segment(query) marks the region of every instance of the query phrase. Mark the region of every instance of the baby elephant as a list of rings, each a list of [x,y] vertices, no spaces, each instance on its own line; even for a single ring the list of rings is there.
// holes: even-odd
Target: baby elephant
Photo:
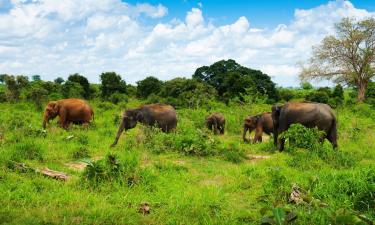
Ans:
[[[244,120],[244,124],[243,139],[245,142],[249,141],[246,139],[246,133],[248,130],[250,134],[255,128],[255,135],[253,141],[253,143],[260,142],[262,142],[262,136],[263,132],[264,132],[269,135],[273,133],[273,123],[272,116],[270,112],[267,112],[253,116],[249,116]]]
[[[220,131],[220,134],[224,134],[225,123],[225,119],[223,114],[219,113],[213,113],[207,117],[205,121],[206,125],[206,127],[214,132],[214,134],[218,134]]]

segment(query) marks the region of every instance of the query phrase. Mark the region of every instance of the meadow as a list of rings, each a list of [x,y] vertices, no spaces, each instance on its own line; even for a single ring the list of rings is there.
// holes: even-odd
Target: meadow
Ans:
[[[157,130],[144,127],[138,124],[136,128],[123,133],[116,148],[108,148],[115,137],[123,109],[141,105],[138,100],[132,99],[126,104],[115,105],[107,102],[91,101],[95,114],[95,121],[87,130],[79,126],[73,126],[67,131],[58,127],[55,118],[45,131],[41,129],[43,112],[37,110],[33,103],[0,103],[0,224],[258,224],[262,223],[269,224],[371,224],[375,219],[375,110],[366,104],[351,105],[334,109],[338,119],[339,151],[334,151],[328,141],[313,150],[291,147],[280,153],[274,147],[272,141],[264,136],[263,143],[254,144],[242,142],[242,126],[245,116],[271,110],[271,105],[263,104],[242,105],[234,103],[226,104],[215,102],[198,109],[178,109],[178,125],[175,133],[165,134]],[[215,136],[204,128],[204,117],[212,112],[221,112],[225,115],[227,123],[225,135]],[[55,180],[19,166],[20,162],[30,168],[46,168],[67,173],[71,177],[66,181]],[[293,190],[301,194],[294,200],[290,197]]]

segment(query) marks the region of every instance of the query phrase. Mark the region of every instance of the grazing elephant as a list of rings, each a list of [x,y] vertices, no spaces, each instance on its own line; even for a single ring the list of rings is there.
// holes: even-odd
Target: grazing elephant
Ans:
[[[70,123],[88,125],[93,118],[94,114],[92,109],[85,100],[77,99],[71,98],[73,99],[64,99],[56,101],[52,101],[48,103],[45,109],[44,115],[43,126],[44,130],[46,128],[46,124],[52,119],[59,115],[59,124],[62,128],[67,129]]]
[[[143,105],[138,108],[126,110],[123,114],[122,120],[118,130],[116,138],[111,147],[113,147],[117,144],[118,140],[122,133],[124,129],[127,130],[135,127],[138,122],[148,126],[156,126],[160,128],[164,132],[168,132],[175,129],[177,125],[177,118],[175,109],[172,106],[163,104],[151,104],[147,105]]]
[[[279,150],[283,152],[285,141],[285,139],[278,140],[278,135],[285,131],[289,128],[291,124],[299,123],[306,127],[311,128],[317,127],[319,130],[324,131],[326,135],[325,137],[330,141],[333,146],[333,148],[337,148],[337,131],[336,124],[337,126],[336,118],[330,106],[326,104],[318,103],[287,103],[284,105],[279,106],[275,105],[272,108],[272,116],[274,127],[274,142],[275,146],[278,145]]]
[[[225,123],[225,119],[223,114],[219,113],[213,113],[207,117],[205,121],[206,127],[214,132],[214,134],[218,134],[220,131],[220,134],[224,134]]]
[[[262,142],[262,136],[263,132],[264,132],[269,135],[273,133],[273,123],[272,116],[270,112],[266,112],[253,116],[248,116],[244,121],[243,139],[246,143],[247,141],[246,137],[246,133],[248,130],[250,134],[255,128],[255,135],[253,141],[253,143],[260,142]]]

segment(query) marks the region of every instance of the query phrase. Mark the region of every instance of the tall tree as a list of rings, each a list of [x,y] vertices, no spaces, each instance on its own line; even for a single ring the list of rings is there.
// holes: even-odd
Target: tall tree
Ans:
[[[89,99],[90,97],[90,86],[89,82],[86,77],[83,76],[77,73],[73,74],[68,77],[68,81],[74,82],[80,84],[83,89],[83,96],[85,99]]]
[[[54,82],[58,84],[61,84],[65,82],[63,78],[59,77],[55,79]]]
[[[258,70],[253,70],[249,68],[242,66],[235,61],[231,59],[227,60],[222,60],[215,63],[209,66],[203,66],[197,69],[193,75],[193,78],[206,83],[212,86],[217,90],[218,94],[222,99],[226,99],[236,97],[240,97],[247,89],[251,88],[255,91],[261,94],[266,94],[270,99],[277,100],[278,97],[277,92],[275,85],[271,80],[269,76],[265,74]]]
[[[101,85],[100,89],[101,89],[102,96],[104,99],[108,99],[111,95],[117,92],[120,93],[126,93],[126,85],[125,81],[122,80],[121,76],[117,74],[114,72],[105,72],[100,75],[101,83]]]
[[[39,75],[33,75],[32,77],[32,81],[41,81],[41,76]]]
[[[302,70],[300,76],[301,80],[316,79],[328,79],[338,83],[343,83],[358,88],[357,99],[358,102],[363,102],[365,98],[365,93],[369,82],[375,75],[375,19],[371,18],[360,21],[356,21],[345,17],[343,20],[335,25],[336,34],[324,38],[319,46],[313,46],[313,53],[307,65],[302,65]]]
[[[29,77],[23,76],[17,76],[9,75],[5,75],[4,77],[4,81],[6,86],[7,92],[6,92],[8,100],[11,101],[17,101],[19,100],[22,89],[28,86],[29,83],[28,78]]]
[[[150,76],[138,82],[137,83],[137,96],[142,98],[146,98],[151,94],[157,94],[161,91],[163,83],[163,82],[156,78],[157,77]]]

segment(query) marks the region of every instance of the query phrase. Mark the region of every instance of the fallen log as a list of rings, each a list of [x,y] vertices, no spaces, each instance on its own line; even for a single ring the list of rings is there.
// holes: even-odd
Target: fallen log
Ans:
[[[54,179],[64,181],[66,181],[71,177],[67,174],[62,172],[56,171],[46,168],[43,169],[33,168],[23,163],[14,162],[14,168],[21,171],[26,172],[34,172]]]

